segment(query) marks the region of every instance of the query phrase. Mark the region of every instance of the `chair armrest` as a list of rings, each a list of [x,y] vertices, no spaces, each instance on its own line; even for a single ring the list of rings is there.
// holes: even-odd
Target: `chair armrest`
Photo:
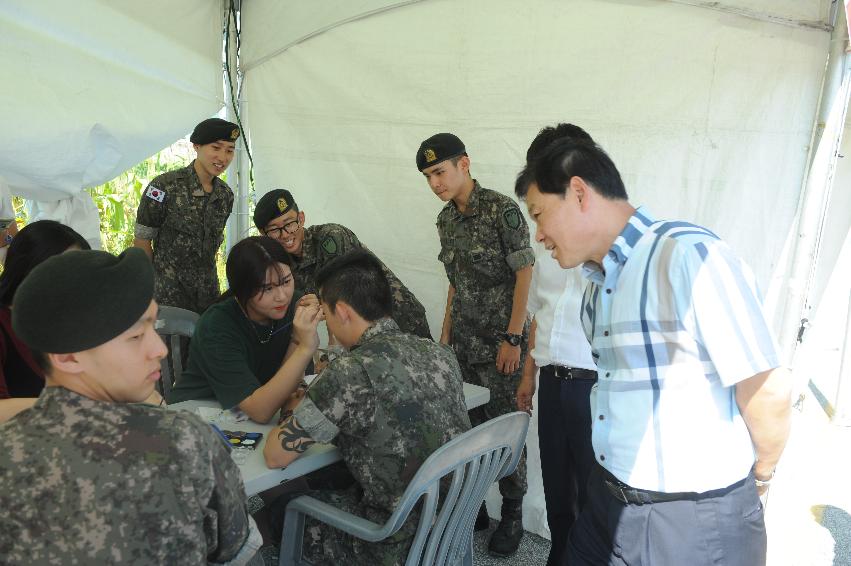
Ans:
[[[287,512],[296,511],[305,515],[313,517],[324,523],[341,530],[363,540],[371,542],[381,541],[390,535],[390,528],[386,525],[378,525],[370,521],[347,512],[309,496],[301,496],[292,500],[287,506]]]

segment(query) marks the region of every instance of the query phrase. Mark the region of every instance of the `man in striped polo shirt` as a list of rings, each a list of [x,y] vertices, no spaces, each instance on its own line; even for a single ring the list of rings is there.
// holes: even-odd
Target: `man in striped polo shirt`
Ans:
[[[523,172],[535,180],[522,195],[537,226],[536,240],[543,242],[563,269],[581,265],[588,283],[579,314],[598,369],[599,383],[592,397],[592,442],[597,463],[589,482],[588,502],[570,533],[567,564],[669,565],[692,564],[756,565],[765,563],[766,536],[760,495],[769,485],[789,432],[790,376],[780,363],[752,273],[721,239],[705,228],[685,222],[656,221],[647,209],[631,207],[618,170],[605,152],[593,143],[567,139],[556,142]]]

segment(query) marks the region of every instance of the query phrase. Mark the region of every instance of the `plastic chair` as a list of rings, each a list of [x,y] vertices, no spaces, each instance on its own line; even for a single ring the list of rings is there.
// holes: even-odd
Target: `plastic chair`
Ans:
[[[281,543],[280,562],[282,566],[310,564],[302,559],[303,535],[306,516],[310,516],[363,540],[377,543],[400,530],[419,500],[423,499],[418,527],[405,566],[424,565],[472,565],[473,529],[475,518],[489,488],[494,481],[513,472],[520,458],[529,426],[529,414],[517,412],[495,418],[457,437],[434,452],[422,465],[402,496],[397,507],[383,526],[338,509],[309,496],[298,497],[287,504]],[[448,489],[441,490],[441,478],[452,476]]]
[[[185,344],[192,336],[199,317],[197,313],[181,308],[169,306],[159,306],[159,312],[155,327],[158,333],[164,340],[168,348],[168,355],[161,360],[161,379],[158,386],[163,397],[168,397],[174,383],[179,379],[183,369],[183,359],[184,353],[181,345],[182,337]]]

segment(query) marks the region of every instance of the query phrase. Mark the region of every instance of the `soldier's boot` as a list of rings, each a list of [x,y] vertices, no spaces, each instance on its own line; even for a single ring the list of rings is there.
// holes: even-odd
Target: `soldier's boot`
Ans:
[[[522,499],[509,499],[503,498],[502,505],[502,514],[501,519],[489,542],[488,550],[490,555],[500,557],[508,557],[513,555],[517,550],[524,533],[522,519]]]
[[[490,524],[490,519],[486,507],[485,503],[483,502],[479,510],[475,521],[474,528],[476,532],[489,529]]]

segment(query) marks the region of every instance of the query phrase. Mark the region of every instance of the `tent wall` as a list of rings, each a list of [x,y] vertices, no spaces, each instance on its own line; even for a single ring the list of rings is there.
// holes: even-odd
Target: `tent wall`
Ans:
[[[647,204],[659,218],[685,218],[708,226],[725,238],[752,265],[773,311],[787,274],[787,259],[825,63],[829,34],[816,26],[782,23],[690,6],[688,2],[610,1],[433,0],[414,3],[339,26],[301,42],[293,41],[308,34],[271,34],[268,9],[297,22],[304,17],[293,5],[282,8],[271,0],[256,0],[244,6],[244,42],[248,59],[244,98],[252,140],[258,196],[277,186],[292,189],[310,224],[335,221],[347,225],[407,283],[427,307],[432,331],[439,332],[448,282],[437,259],[438,245],[434,221],[441,206],[415,167],[414,155],[421,140],[438,131],[453,131],[466,142],[474,176],[485,186],[510,194],[530,140],[542,126],[568,120],[582,126],[609,151],[621,171],[633,202]],[[825,1],[749,3],[786,19],[823,20]],[[526,528],[546,534],[539,480],[534,479],[526,506]],[[735,7],[745,2],[712,3],[714,7]],[[315,25],[330,27],[328,19]]]
[[[433,223],[440,206],[413,165],[418,142],[437,131],[452,130],[466,142],[473,162],[473,172],[483,185],[510,193],[528,143],[540,127],[563,119],[583,125],[610,153],[621,170],[633,201],[648,204],[658,216],[686,218],[707,225],[729,241],[753,266],[764,291],[778,289],[786,274],[783,259],[800,192],[827,47],[826,32],[773,24],[688,6],[655,2],[433,1],[409,5],[334,29],[295,46],[247,71],[245,100],[255,159],[258,194],[280,185],[294,190],[311,223],[338,221],[348,225],[412,286],[430,309],[432,329],[438,329],[447,282],[436,259],[438,246]],[[260,0],[245,7],[245,50],[253,43],[252,22],[266,8]]]
[[[79,193],[80,189],[106,182],[187,133],[197,121],[214,114],[222,106],[221,54],[222,3],[202,0],[131,2],[114,2],[106,0],[81,0],[73,2],[36,2],[13,0],[0,3],[0,71],[6,79],[0,96],[5,128],[0,155],[0,177],[7,183],[12,193],[36,200],[58,200]]]

